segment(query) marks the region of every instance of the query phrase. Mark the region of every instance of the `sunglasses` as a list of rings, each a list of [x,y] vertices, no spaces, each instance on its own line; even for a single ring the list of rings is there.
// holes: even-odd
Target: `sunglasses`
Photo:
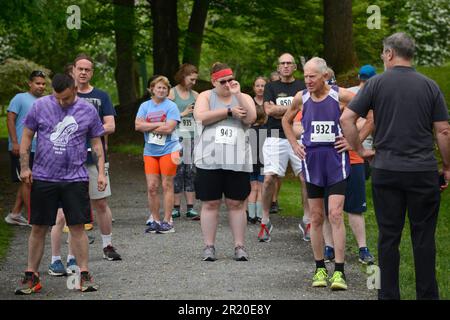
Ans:
[[[232,78],[227,80],[222,80],[218,82],[222,85],[225,85],[227,82],[230,83],[236,79]]]

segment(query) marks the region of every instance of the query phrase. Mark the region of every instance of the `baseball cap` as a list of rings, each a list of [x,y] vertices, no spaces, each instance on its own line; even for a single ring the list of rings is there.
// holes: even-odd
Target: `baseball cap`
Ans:
[[[365,65],[361,67],[358,74],[360,79],[363,80],[367,80],[376,75],[376,71],[374,67],[371,65]]]

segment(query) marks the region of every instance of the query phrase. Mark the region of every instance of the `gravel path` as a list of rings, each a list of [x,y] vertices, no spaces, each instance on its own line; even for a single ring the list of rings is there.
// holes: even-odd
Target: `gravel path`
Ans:
[[[45,252],[40,269],[43,290],[38,294],[27,296],[15,296],[13,292],[26,266],[27,243],[30,227],[15,227],[15,234],[5,260],[0,263],[0,299],[93,299],[236,299],[253,300],[266,299],[270,300],[337,299],[376,299],[376,293],[366,288],[366,275],[354,256],[347,256],[346,271],[349,288],[346,292],[331,292],[329,288],[312,289],[310,285],[314,265],[310,244],[300,240],[298,229],[298,219],[271,215],[271,219],[274,226],[272,241],[268,243],[257,243],[258,225],[249,225],[246,234],[246,244],[250,257],[249,262],[237,262],[233,260],[234,249],[226,213],[222,209],[216,244],[218,260],[214,263],[201,261],[203,243],[199,221],[191,221],[183,216],[175,221],[175,233],[163,235],[144,233],[146,216],[146,189],[141,158],[119,154],[111,154],[112,196],[109,203],[116,221],[113,226],[113,243],[124,260],[111,262],[102,259],[101,238],[97,227],[89,233],[97,238],[90,248],[90,269],[101,290],[93,293],[83,293],[67,290],[65,277],[57,278],[47,275],[47,268],[50,261],[50,236],[47,237]],[[67,253],[67,247],[64,243],[62,251],[64,261]]]

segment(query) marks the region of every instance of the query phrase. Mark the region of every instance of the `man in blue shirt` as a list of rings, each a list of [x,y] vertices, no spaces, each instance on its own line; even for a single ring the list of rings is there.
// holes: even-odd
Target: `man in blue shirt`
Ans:
[[[35,100],[43,95],[46,85],[45,74],[41,71],[36,70],[31,73],[29,77],[29,91],[15,95],[11,101],[7,111],[7,125],[9,137],[8,149],[11,160],[11,176],[13,182],[20,182],[20,172],[19,149],[20,144],[24,127],[24,120],[29,110],[32,106]],[[10,213],[5,217],[5,221],[9,224],[25,226],[23,225],[28,225],[28,220],[21,215],[23,204],[28,211],[29,205],[30,188],[26,184],[22,183],[18,190],[14,206]],[[33,139],[30,157],[30,169],[32,166],[34,153],[36,146],[36,139]]]

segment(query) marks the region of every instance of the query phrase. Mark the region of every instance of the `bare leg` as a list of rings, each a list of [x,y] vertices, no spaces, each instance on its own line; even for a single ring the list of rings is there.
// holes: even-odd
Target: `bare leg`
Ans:
[[[326,246],[329,246],[334,248],[334,244],[331,226],[328,216],[325,216],[324,218],[323,229],[323,233],[324,241]]]
[[[331,225],[333,238],[334,242],[335,256],[335,263],[343,263],[345,259],[345,240],[346,233],[344,221],[343,216],[343,208],[345,196],[341,195],[329,195],[329,220]]]
[[[31,271],[37,273],[39,270],[40,263],[44,252],[45,242],[45,237],[49,226],[43,225],[32,225],[32,229],[29,237],[28,244],[28,262],[27,271]]]
[[[324,220],[324,207],[323,198],[315,198],[313,199],[308,199],[310,209],[311,217],[311,234],[310,232],[311,239],[311,243],[313,251],[314,259],[317,260],[324,260],[323,248],[324,250],[323,241],[323,236],[322,231]]]
[[[174,176],[171,176],[161,175],[163,192],[164,200],[164,221],[168,222],[171,221],[171,214],[174,204]]]
[[[349,223],[357,242],[359,248],[367,246],[366,242],[365,221],[363,214],[357,214],[349,213],[348,215],[349,219]]]
[[[266,222],[269,220],[269,213],[273,196],[275,192],[276,188],[276,186],[277,176],[273,174],[271,175],[269,174],[264,176],[263,193],[262,191],[263,203],[263,221]]]
[[[201,228],[204,240],[205,245],[210,246],[215,244],[216,234],[218,222],[219,215],[219,211],[221,200],[214,200],[212,201],[206,201],[202,202],[201,214],[201,218],[200,220],[201,224]]]
[[[77,263],[81,271],[88,271],[88,260],[89,256],[88,247],[88,238],[86,233],[84,230],[84,224],[75,225],[69,226],[69,230],[71,235],[71,243],[73,250],[75,258],[76,256]]]
[[[156,221],[160,221],[160,215],[159,211],[160,207],[159,190],[160,179],[160,175],[152,174],[146,174],[147,188],[148,203],[150,214],[153,218]]]
[[[93,209],[95,209],[97,216],[97,222],[99,226],[100,231],[102,235],[110,235],[112,232],[112,214],[106,198],[101,198],[103,199],[91,199],[91,204]]]
[[[15,214],[19,214],[22,212],[23,204],[22,185],[23,185],[22,182],[18,189],[16,196],[14,205],[11,212]]]
[[[226,204],[229,212],[229,221],[231,229],[233,236],[235,247],[244,245],[245,235],[246,225],[247,227],[245,209],[244,205],[244,201],[225,199]]]
[[[59,207],[57,214],[56,220],[56,224],[51,228],[51,246],[52,256],[61,256],[61,244],[62,232],[65,225],[65,219],[63,210]]]

